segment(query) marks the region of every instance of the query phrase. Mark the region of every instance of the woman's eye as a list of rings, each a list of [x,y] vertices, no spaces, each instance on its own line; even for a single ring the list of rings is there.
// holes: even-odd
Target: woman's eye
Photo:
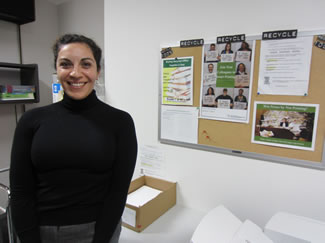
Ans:
[[[67,62],[62,62],[58,65],[63,68],[67,68],[71,66],[71,64]]]
[[[82,62],[82,66],[86,68],[89,68],[93,65],[91,63],[87,62],[83,63]]]

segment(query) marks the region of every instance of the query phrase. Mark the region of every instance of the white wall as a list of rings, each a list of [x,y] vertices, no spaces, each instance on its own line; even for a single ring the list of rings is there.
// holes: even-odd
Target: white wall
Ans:
[[[72,0],[58,5],[59,29],[59,34],[72,33],[78,33],[83,34],[89,37],[94,39],[98,45],[102,48],[104,48],[104,11],[103,7],[104,5],[104,0],[91,0],[93,1],[85,0]]]
[[[104,0],[70,0],[58,5],[59,31],[60,35],[67,33],[75,33],[84,35],[91,38],[100,46],[102,50],[104,55]],[[105,78],[104,65],[105,61],[103,56],[101,65],[102,67],[99,78],[95,85],[96,94],[101,100],[105,101]]]
[[[206,211],[222,203],[242,219],[249,218],[261,226],[275,213],[282,210],[325,221],[324,200],[325,171],[321,171],[244,158],[236,157],[167,145],[159,144],[158,139],[158,92],[160,43],[174,43],[184,39],[201,38],[211,39],[218,35],[245,34],[259,34],[268,30],[288,29],[311,30],[324,29],[323,12],[325,1],[321,0],[310,1],[296,0],[281,1],[277,0],[272,1],[260,0],[241,1],[235,0],[223,1],[205,0],[199,1],[189,0],[167,1],[137,0],[105,0],[105,31],[106,87],[109,103],[131,113],[136,123],[139,145],[156,145],[165,151],[167,179],[178,181],[178,203],[188,207]]]

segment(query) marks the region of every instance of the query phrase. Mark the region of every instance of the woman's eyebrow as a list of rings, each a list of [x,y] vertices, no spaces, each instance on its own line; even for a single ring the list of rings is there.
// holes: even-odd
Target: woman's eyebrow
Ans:
[[[85,57],[87,58],[83,58],[80,60],[85,61],[89,60],[93,62],[94,62],[94,59],[89,57]]]
[[[67,61],[71,62],[70,59],[66,58],[59,58],[60,61]]]

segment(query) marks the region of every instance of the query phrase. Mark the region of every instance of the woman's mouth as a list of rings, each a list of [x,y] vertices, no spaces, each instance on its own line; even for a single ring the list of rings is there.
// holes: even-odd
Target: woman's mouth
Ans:
[[[67,82],[69,85],[75,88],[80,88],[84,86],[87,82]]]

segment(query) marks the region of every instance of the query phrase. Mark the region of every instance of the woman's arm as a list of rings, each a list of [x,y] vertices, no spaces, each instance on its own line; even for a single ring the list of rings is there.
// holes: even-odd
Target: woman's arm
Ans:
[[[105,199],[104,205],[97,218],[95,230],[95,234],[93,243],[99,243],[108,242],[111,238],[117,225],[121,218],[124,209],[128,191],[134,170],[137,154],[137,142],[134,124],[130,115],[126,113],[123,113],[122,117],[119,121],[119,127],[117,137],[117,150],[116,160],[113,167],[112,182],[108,194]]]
[[[36,204],[36,181],[35,174],[31,159],[31,146],[34,132],[33,123],[34,118],[31,112],[27,112],[22,117],[17,125],[14,136],[11,154],[10,177],[10,192],[11,198],[10,203],[14,228],[19,237],[21,243],[41,243],[40,237],[37,213]]]

